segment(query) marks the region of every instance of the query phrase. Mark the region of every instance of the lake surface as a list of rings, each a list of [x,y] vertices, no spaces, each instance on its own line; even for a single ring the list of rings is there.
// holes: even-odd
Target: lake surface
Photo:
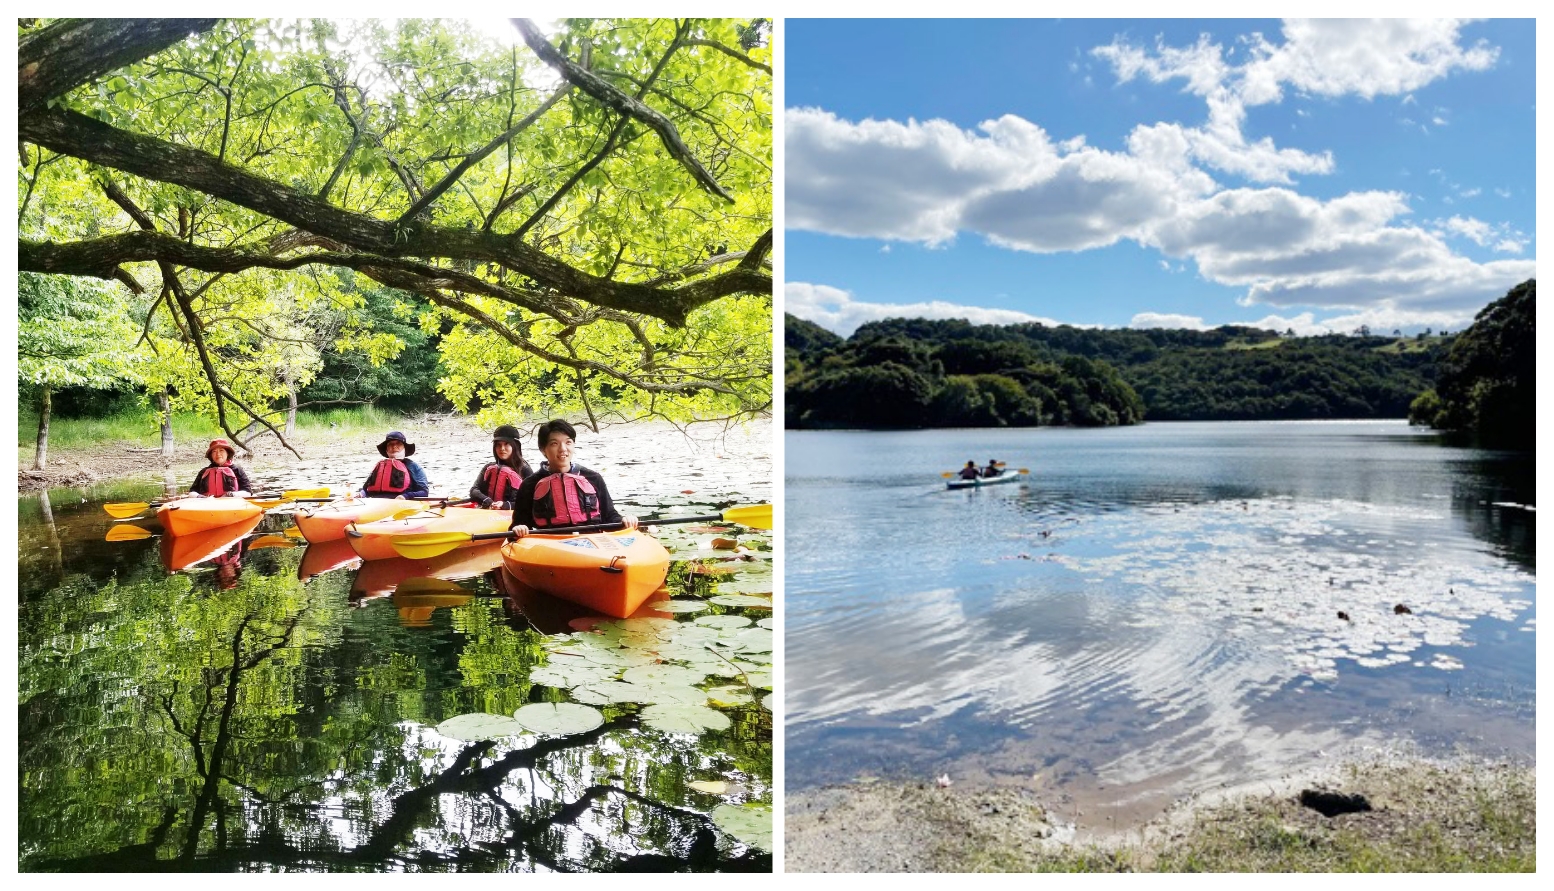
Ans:
[[[1155,423],[1133,428],[785,433],[785,785],[790,794],[827,783],[871,778],[1005,784],[1034,788],[1080,823],[1135,823],[1181,796],[1275,777],[1374,747],[1533,758],[1535,705],[1534,474],[1531,455],[1456,448],[1400,422],[1282,422],[1274,423]],[[972,460],[1030,469],[1028,484],[948,492],[939,476]]]
[[[737,528],[740,555],[712,547],[712,527],[664,525],[659,536],[675,557],[665,595],[681,603],[622,622],[591,621],[582,609],[517,586],[501,572],[498,548],[463,549],[430,561],[356,561],[340,544],[307,546],[286,536],[290,517],[273,513],[228,546],[123,530],[110,542],[103,502],[155,500],[164,490],[159,479],[20,497],[19,722],[19,858],[23,871],[770,871],[772,536]],[[623,512],[677,517],[771,499],[770,425],[694,443],[667,425],[615,426],[598,435],[580,431],[578,461],[603,472]],[[490,445],[482,439],[417,452],[434,483],[461,495]],[[264,489],[361,480],[376,455],[329,458],[254,481]],[[514,711],[545,702],[598,708],[600,726],[546,730],[512,728]],[[635,697],[650,689],[657,701],[706,703],[661,719]],[[483,713],[500,725],[471,731],[445,721]]]

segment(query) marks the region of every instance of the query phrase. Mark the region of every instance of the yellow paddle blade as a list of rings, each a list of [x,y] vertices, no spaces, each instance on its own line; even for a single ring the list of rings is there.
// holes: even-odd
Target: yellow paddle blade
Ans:
[[[426,559],[440,555],[473,540],[472,534],[467,532],[432,532],[395,536],[389,539],[394,550],[402,556],[412,559]]]
[[[137,515],[147,510],[152,505],[142,502],[136,503],[109,503],[102,505],[106,512],[116,519],[126,519]]]
[[[419,507],[413,507],[396,512],[390,516],[390,519],[397,520],[403,520],[427,513],[437,516],[443,516],[440,512],[435,509]]]
[[[300,539],[304,537],[302,532],[299,527],[293,526],[284,530],[283,534],[289,538]]]
[[[249,550],[268,548],[293,548],[298,546],[297,542],[281,535],[267,534],[255,538],[248,546]]]
[[[152,537],[153,533],[141,527],[126,524],[115,526],[108,531],[104,540],[110,542],[140,540]]]
[[[394,599],[397,604],[405,597],[417,595],[462,595],[464,600],[470,599],[469,591],[454,582],[430,577],[412,577],[401,582],[395,589]]]
[[[307,498],[327,498],[331,496],[331,491],[329,487],[320,487],[318,488],[291,490],[283,491],[282,496],[283,500],[291,500]]]
[[[256,506],[267,509],[279,507],[284,503],[282,499],[276,498],[269,498],[265,499],[255,498],[244,499]]]
[[[940,477],[948,479],[957,475],[953,472],[943,472]]]
[[[734,507],[723,512],[722,517],[727,521],[753,528],[766,529],[773,529],[773,504],[759,504]]]

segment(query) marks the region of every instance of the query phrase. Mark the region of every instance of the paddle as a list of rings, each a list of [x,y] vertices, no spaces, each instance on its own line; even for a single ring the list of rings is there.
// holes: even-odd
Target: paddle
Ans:
[[[279,548],[286,549],[298,547],[298,542],[283,535],[267,534],[255,538],[248,546],[249,550],[269,548]]]
[[[397,553],[411,559],[425,559],[437,556],[469,542],[494,541],[512,538],[514,533],[508,531],[487,533],[447,532],[420,533],[393,537],[389,542]],[[730,522],[754,528],[771,529],[773,522],[771,503],[730,508],[721,514],[676,518],[655,518],[642,520],[641,525],[662,525],[701,522]],[[602,524],[567,527],[555,530],[554,534],[576,534],[613,531],[625,528],[623,523]],[[536,534],[550,534],[543,530],[536,530]]]
[[[126,524],[113,526],[106,534],[105,541],[113,542],[141,540],[154,536],[153,532],[142,527]]]
[[[330,489],[323,488],[291,490],[279,493],[268,493],[252,496],[245,499],[261,507],[275,506],[285,501],[292,501],[304,498],[327,498]],[[127,519],[152,508],[160,507],[183,499],[173,499],[158,502],[109,503],[102,505],[106,512],[117,519]]]

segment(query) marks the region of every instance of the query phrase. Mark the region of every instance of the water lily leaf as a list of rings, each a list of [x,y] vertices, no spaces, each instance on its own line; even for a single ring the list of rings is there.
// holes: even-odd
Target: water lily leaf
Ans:
[[[718,537],[712,539],[710,543],[712,548],[720,550],[734,550],[738,545],[737,540],[730,538]]]
[[[601,683],[577,688],[571,691],[571,696],[578,701],[594,705],[604,705],[621,703],[705,705],[708,700],[707,693],[694,687],[684,686],[653,686],[614,681],[607,681]]]
[[[731,725],[730,719],[724,714],[706,706],[682,704],[654,704],[643,708],[641,718],[646,725],[656,730],[669,733],[698,734],[708,730],[719,731],[728,729]]]
[[[549,664],[532,669],[529,676],[532,683],[562,688],[595,683],[610,679],[621,670],[619,666],[603,665],[578,657],[568,657],[564,659],[553,655]]]
[[[599,648],[586,653],[585,657],[588,661],[602,667],[608,667],[612,669],[611,674],[620,668],[649,664],[656,661],[652,656],[639,649]],[[657,641],[652,641],[655,646]]]
[[[750,594],[770,594],[774,589],[773,573],[769,571],[743,573],[730,580],[718,582],[717,593],[721,595]]]
[[[654,609],[675,613],[684,613],[699,612],[707,609],[709,605],[700,601],[685,599],[673,599],[652,604]]]
[[[575,703],[533,703],[519,708],[514,714],[514,719],[526,729],[538,734],[554,736],[567,736],[592,730],[604,724],[604,716],[598,709]]]
[[[758,688],[770,690],[773,683],[770,671],[762,667],[741,664],[744,671],[744,677],[750,685]]]
[[[687,784],[689,788],[709,794],[720,795],[728,788],[728,784],[724,781],[692,781]]]
[[[774,712],[774,694],[770,693],[761,699],[761,705],[769,712]]]
[[[720,637],[718,629],[694,624],[685,624],[669,638],[669,642],[685,646],[694,646],[698,647],[716,640]]]
[[[771,599],[741,594],[721,594],[708,599],[710,602],[720,605],[734,607],[747,607],[771,609],[772,605]]]
[[[697,668],[663,664],[658,664],[628,668],[621,677],[626,682],[651,686],[658,685],[693,686],[703,681],[707,673]]]
[[[772,851],[772,808],[768,806],[744,806],[725,804],[714,809],[710,817],[719,828],[739,841],[762,850]]]
[[[745,663],[754,663],[763,667],[769,667],[772,662],[772,653],[769,651],[750,651],[746,650],[739,653],[740,660]]]
[[[704,698],[714,706],[723,707],[742,705],[751,702],[752,698],[747,689],[739,686],[723,686],[707,690]]]
[[[473,742],[517,735],[525,732],[525,728],[510,716],[485,713],[470,713],[447,719],[436,726],[436,732],[442,736],[466,742]]]
[[[758,620],[756,626],[770,629],[774,629],[774,618],[769,617]]]
[[[718,629],[727,628],[743,628],[751,624],[751,619],[743,616],[729,615],[713,615],[699,617],[694,620],[695,625]]]
[[[773,635],[769,629],[749,628],[735,635],[735,639],[739,641],[745,651],[758,652],[770,652],[773,647]]]

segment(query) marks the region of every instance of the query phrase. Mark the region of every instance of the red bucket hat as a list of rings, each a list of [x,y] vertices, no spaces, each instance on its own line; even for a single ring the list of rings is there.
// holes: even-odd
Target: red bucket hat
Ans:
[[[228,464],[235,457],[235,451],[226,439],[218,439],[212,440],[207,449],[205,455],[208,461],[213,460],[211,457],[211,452],[218,448],[226,450]]]

